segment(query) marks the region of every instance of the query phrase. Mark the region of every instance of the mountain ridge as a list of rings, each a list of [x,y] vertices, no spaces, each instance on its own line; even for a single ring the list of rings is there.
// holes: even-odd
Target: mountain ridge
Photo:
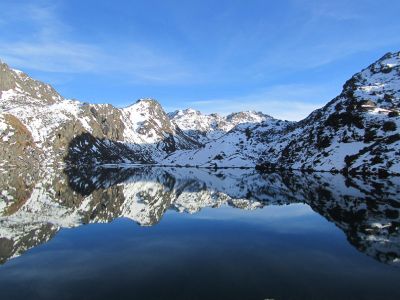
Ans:
[[[260,112],[241,112],[223,116],[216,114],[204,114],[193,109],[178,110],[167,114],[156,100],[148,98],[141,99],[124,108],[117,108],[109,104],[89,104],[63,98],[49,85],[32,79],[23,72],[11,69],[4,62],[0,66],[0,144],[2,166],[27,164],[47,165],[68,163],[85,164],[120,163],[150,163],[154,164],[208,167],[258,167],[264,169],[282,168],[319,171],[391,174],[400,174],[400,135],[398,131],[400,124],[399,112],[400,106],[400,51],[386,54],[368,67],[357,73],[343,85],[342,92],[323,107],[314,111],[306,118],[298,122],[281,121]]]
[[[174,154],[169,158],[170,162],[180,164],[186,161],[190,161],[197,165],[221,167],[258,165],[263,169],[274,169],[276,168],[339,172],[337,171],[363,173],[400,174],[400,164],[399,160],[400,138],[398,131],[400,124],[399,116],[400,82],[400,52],[387,54],[354,76],[344,84],[342,93],[321,108],[314,111],[306,118],[298,122],[282,123],[266,122],[245,128],[238,128],[225,136],[223,140],[213,141],[207,145],[207,150],[194,151]]]
[[[204,114],[197,110],[189,108],[182,110],[177,110],[168,114],[172,122],[181,128],[186,134],[203,143],[206,143],[212,140],[218,139],[238,125],[245,123],[260,123],[272,118],[271,116],[261,113],[262,112],[248,111],[236,112],[228,114],[227,116],[223,116],[216,113],[208,114]]]

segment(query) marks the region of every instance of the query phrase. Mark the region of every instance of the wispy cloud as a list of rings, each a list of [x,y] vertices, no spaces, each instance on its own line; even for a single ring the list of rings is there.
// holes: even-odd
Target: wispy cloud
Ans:
[[[325,66],[355,54],[383,48],[396,47],[400,44],[400,36],[398,32],[400,28],[400,23],[393,22],[392,26],[377,24],[376,15],[377,9],[382,15],[382,6],[380,2],[368,0],[356,1],[347,1],[343,0],[331,1],[309,0],[292,0],[292,11],[295,11],[290,18],[285,20],[285,24],[278,23],[272,31],[279,34],[278,39],[270,39],[271,33],[266,31],[263,27],[255,28],[251,35],[257,35],[258,39],[262,41],[264,35],[265,45],[262,51],[248,68],[250,73],[255,74],[264,72],[263,77],[274,76],[278,73],[304,71]],[[244,36],[242,40],[235,41],[235,49],[245,44],[248,37]],[[395,5],[391,4],[386,5],[390,7]]]
[[[112,72],[116,72],[128,82],[144,82],[161,83],[184,82],[193,76],[179,59],[142,44],[136,44],[132,41],[112,47],[106,43],[100,44],[79,42],[68,36],[72,29],[66,24],[62,23],[57,15],[57,5],[53,3],[41,2],[34,4],[30,3],[18,6],[18,10],[11,10],[1,15],[0,19],[4,24],[11,23],[17,16],[24,15],[25,20],[32,29],[34,33],[21,38],[7,37],[3,35],[0,39],[0,57],[9,64],[18,68],[35,70],[44,72],[67,73],[92,73],[106,75]]]
[[[261,81],[280,74],[306,70],[326,65],[351,54],[393,44],[400,42],[398,33],[399,26],[388,28],[383,32],[376,30],[367,36],[363,33],[355,35],[346,34],[346,21],[370,22],[368,14],[363,14],[360,5],[350,4],[346,1],[292,0],[296,12],[302,10],[303,14],[284,12],[284,21],[272,25],[264,21],[247,21],[245,30],[230,26],[240,15],[231,13],[235,10],[230,6],[229,13],[218,15],[224,22],[207,25],[207,30],[215,29],[218,33],[211,32],[212,39],[206,44],[200,44],[205,37],[201,26],[191,26],[183,21],[179,26],[186,40],[191,41],[196,58],[178,54],[179,41],[168,52],[164,48],[156,47],[157,43],[148,43],[134,39],[115,42],[111,39],[93,42],[77,40],[74,34],[78,29],[62,21],[59,11],[65,3],[58,1],[41,0],[33,2],[29,1],[16,5],[9,5],[0,11],[0,23],[13,25],[18,20],[31,30],[30,34],[15,36],[0,33],[0,58],[19,68],[48,72],[73,73],[119,74],[129,83],[173,83],[184,84],[188,83],[227,82],[236,82],[248,78]],[[207,59],[197,61],[206,48],[214,49],[206,55]],[[332,22],[341,24],[338,29],[330,26]],[[341,34],[332,34],[332,27]]]
[[[97,61],[102,55],[98,49],[89,45],[63,41],[54,42],[52,41],[39,41],[35,42],[22,42],[0,43],[0,56],[8,63],[14,66],[47,72],[59,72],[66,73],[89,72],[96,71]]]
[[[333,78],[345,70],[346,74],[360,70],[371,57],[378,57],[386,51],[395,50],[400,44],[400,24],[397,20],[398,1],[389,1],[391,9],[383,10],[381,2],[370,0],[339,0],[335,1],[305,0],[293,0],[278,2],[255,1],[251,3],[217,1],[211,10],[207,1],[177,2],[158,1],[158,5],[144,1],[125,1],[123,5],[90,5],[62,0],[2,0],[0,12],[0,57],[12,66],[23,70],[42,80],[47,79],[72,97],[93,97],[95,102],[113,99],[115,105],[126,102],[133,97],[148,96],[169,98],[169,106],[183,106],[189,104],[176,99],[186,97],[193,100],[189,105],[204,111],[216,110],[222,113],[249,109],[260,110],[280,118],[296,120],[305,116],[315,108],[335,95],[328,86],[322,92],[319,87],[310,87],[321,82],[334,84],[338,88],[344,78]],[[305,83],[308,85],[288,85],[288,83]],[[235,91],[240,95],[229,97]],[[90,7],[90,19],[86,10]],[[110,82],[110,86],[104,86],[104,82]],[[87,86],[92,88],[89,93]]]
[[[333,42],[331,41],[320,41],[318,44],[312,45],[306,48],[302,48],[299,44],[294,43],[286,48],[296,49],[290,53],[285,49],[279,50],[266,54],[264,58],[260,64],[264,65],[266,69],[273,71],[280,70],[284,70],[287,72],[305,71],[327,65],[336,61],[355,54],[394,44],[400,42],[400,38],[395,35],[387,34],[383,34],[381,38],[373,43],[369,39],[359,40],[345,40]]]

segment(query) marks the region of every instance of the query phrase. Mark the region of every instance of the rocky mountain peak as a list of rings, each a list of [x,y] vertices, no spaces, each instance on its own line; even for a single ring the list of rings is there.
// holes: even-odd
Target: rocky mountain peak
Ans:
[[[151,98],[141,98],[137,100],[134,105],[141,105],[143,107],[150,107],[154,108],[155,107],[163,109],[160,103],[155,99]]]
[[[184,112],[182,113],[187,114],[192,114],[199,115],[202,113],[198,110],[197,110],[190,108],[188,108],[182,111]]]
[[[64,99],[51,86],[42,82],[33,79],[26,74],[18,70],[12,69],[6,64],[0,61],[0,99],[3,100],[8,100],[6,99],[14,100],[18,99],[21,100],[21,96],[24,97],[28,97],[42,101],[46,104],[53,104]]]
[[[122,111],[123,119],[126,125],[129,130],[126,132],[135,132],[140,135],[140,140],[134,139],[136,143],[151,145],[156,145],[157,149],[161,149],[169,153],[176,150],[178,148],[186,149],[200,146],[197,142],[192,140],[182,132],[176,125],[172,123],[170,119],[158,101],[150,98],[146,98],[144,99],[140,99],[134,104],[121,110]],[[131,139],[127,134],[126,139]]]
[[[188,109],[180,110],[176,110],[173,112],[168,113],[168,117],[171,119],[178,118],[184,116],[200,116],[203,114],[199,111],[191,108],[186,108]]]
[[[398,109],[400,105],[400,52],[396,52],[392,53],[388,53],[378,60],[360,72],[356,74],[349,80],[345,84],[343,88],[343,94],[357,102],[363,101],[367,100],[374,103],[377,107],[385,109]]]
[[[0,61],[0,91],[5,91],[16,88],[17,74],[10,69],[8,65]]]
[[[272,119],[272,117],[263,114],[259,112],[254,112],[250,111],[233,113],[225,117],[215,113],[211,114],[202,114],[200,111],[189,108],[184,110],[178,110],[172,113],[168,114],[172,122],[193,138],[202,142],[205,143],[211,140],[214,140],[220,137],[240,124],[249,123],[260,123],[268,119]]]
[[[263,113],[254,111],[245,111],[241,112],[238,112],[230,114],[226,117],[226,120],[235,124],[246,123],[259,123],[264,121],[268,119],[272,119],[272,117]]]
[[[138,114],[143,117],[145,116],[159,120],[160,120],[164,123],[169,123],[169,119],[168,116],[164,110],[161,105],[157,100],[149,98],[143,98],[145,99],[140,99],[135,102],[134,104],[123,109],[124,110],[129,112],[134,113],[135,117]]]

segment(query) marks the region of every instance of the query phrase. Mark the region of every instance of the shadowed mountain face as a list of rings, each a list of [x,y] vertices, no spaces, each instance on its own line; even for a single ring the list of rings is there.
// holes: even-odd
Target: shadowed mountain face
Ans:
[[[43,176],[36,174],[27,177],[12,171],[1,177],[2,202],[0,222],[0,261],[4,263],[11,258],[23,254],[26,250],[48,241],[62,228],[69,228],[91,223],[106,223],[121,217],[130,219],[142,226],[156,226],[168,210],[191,214],[196,213],[205,208],[218,208],[225,205],[244,210],[256,210],[268,206],[301,203],[307,204],[316,212],[334,224],[345,233],[349,242],[360,251],[382,262],[397,265],[400,258],[400,177],[382,180],[374,177],[364,178],[329,174],[277,173],[261,173],[248,169],[227,169],[215,171],[206,169],[186,168],[162,168],[140,167],[134,168],[114,167],[72,168],[51,172]]]

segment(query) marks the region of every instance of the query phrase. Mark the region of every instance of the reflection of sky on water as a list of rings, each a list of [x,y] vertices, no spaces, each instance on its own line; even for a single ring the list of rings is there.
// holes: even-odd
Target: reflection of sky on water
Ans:
[[[194,295],[205,298],[248,299],[262,299],[266,297],[307,299],[311,297],[333,299],[346,297],[376,299],[390,291],[386,299],[394,299],[400,295],[396,288],[400,275],[399,269],[379,263],[357,251],[348,243],[342,231],[303,204],[271,206],[253,211],[248,211],[229,207],[207,208],[193,215],[169,211],[158,225],[143,228],[127,219],[118,219],[108,224],[92,224],[70,229],[64,229],[48,243],[32,249],[20,257],[10,261],[0,268],[0,285],[3,295],[15,299],[36,295],[36,299],[62,299],[61,294],[67,299],[76,299],[87,294],[96,299],[135,297],[139,299],[187,299]]]
[[[212,220],[221,222],[226,221],[239,223],[244,222],[250,225],[260,226],[263,228],[273,228],[274,231],[280,232],[310,230],[314,230],[318,231],[325,230],[329,223],[324,218],[317,214],[306,204],[297,203],[295,204],[277,206],[279,205],[273,205],[253,210],[245,210],[237,208],[233,208],[226,205],[222,206],[217,209],[208,207],[197,213],[191,214],[180,214],[174,211],[167,211],[164,218],[192,218],[200,220]]]

